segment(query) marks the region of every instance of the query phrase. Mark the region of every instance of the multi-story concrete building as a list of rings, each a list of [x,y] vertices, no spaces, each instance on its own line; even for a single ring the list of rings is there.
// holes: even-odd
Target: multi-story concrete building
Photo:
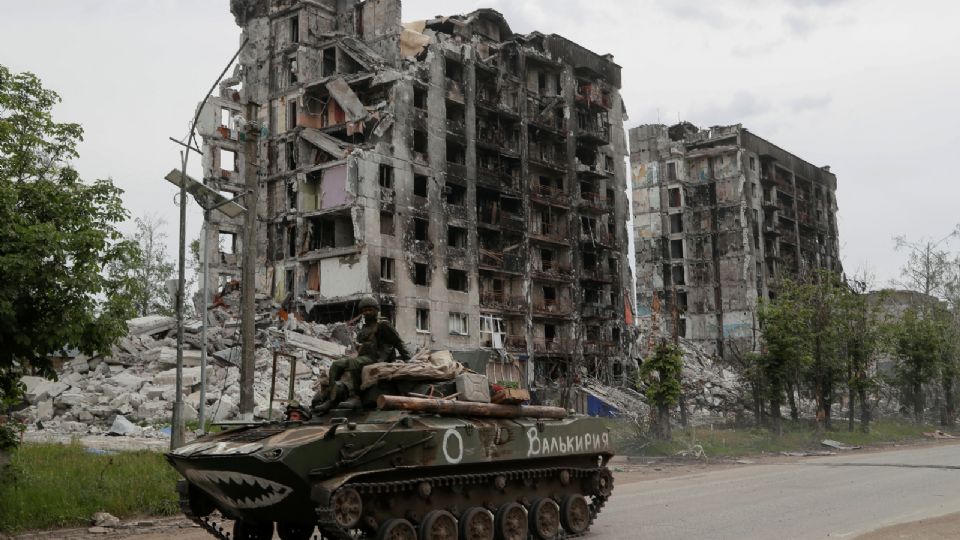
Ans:
[[[749,352],[757,342],[756,310],[759,299],[774,297],[781,277],[802,275],[815,268],[840,271],[836,216],[836,176],[826,167],[817,167],[736,125],[699,129],[688,122],[672,126],[644,125],[630,130],[635,248],[637,266],[638,318],[644,326],[669,335],[675,332],[700,344],[709,352],[722,355]]]
[[[241,192],[246,175],[255,174],[259,182],[258,289],[307,319],[323,322],[351,320],[360,296],[374,293],[402,335],[415,346],[457,350],[500,349],[519,359],[523,378],[534,386],[571,381],[574,370],[611,382],[619,376],[629,273],[626,254],[626,155],[619,67],[609,55],[598,55],[557,35],[515,35],[499,12],[488,10],[402,25],[399,0],[242,0],[233,0],[231,8],[247,42],[240,57],[240,69],[206,106],[200,128],[204,141],[207,182],[222,191]],[[240,221],[218,221],[205,238],[215,262],[210,270],[222,280],[239,275],[237,253],[242,250]],[[240,116],[260,127],[241,137],[234,125]]]

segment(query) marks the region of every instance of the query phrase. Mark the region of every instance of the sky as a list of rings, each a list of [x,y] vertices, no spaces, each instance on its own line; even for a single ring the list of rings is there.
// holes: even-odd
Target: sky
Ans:
[[[837,198],[841,256],[847,273],[870,272],[877,287],[896,279],[907,253],[894,250],[893,236],[904,235],[910,240],[941,239],[959,223],[960,179],[944,165],[960,146],[960,99],[956,98],[960,81],[960,1],[839,0],[407,0],[402,3],[404,22],[491,7],[503,13],[514,32],[557,33],[598,53],[611,53],[622,68],[622,93],[629,117],[626,127],[683,120],[702,126],[740,123],[758,135],[816,165],[829,165],[838,178]],[[153,215],[165,220],[171,255],[176,252],[178,212],[174,189],[162,176],[180,164],[179,147],[167,138],[184,138],[195,108],[239,45],[239,30],[224,0],[0,0],[0,63],[15,72],[33,71],[64,100],[54,111],[55,120],[82,123],[86,133],[75,166],[85,179],[110,178],[125,191],[124,202],[133,216]],[[196,204],[188,205],[188,239],[197,238],[202,217]],[[194,154],[189,172],[200,178],[199,160]],[[960,252],[960,241],[949,247]]]

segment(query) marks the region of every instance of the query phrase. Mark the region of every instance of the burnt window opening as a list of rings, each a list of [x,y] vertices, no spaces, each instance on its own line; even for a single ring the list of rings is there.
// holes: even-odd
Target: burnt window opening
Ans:
[[[286,232],[287,236],[287,257],[295,257],[297,254],[297,230],[296,226],[292,226],[287,228]]]
[[[322,50],[322,55],[321,76],[326,77],[336,74],[336,69],[337,65],[336,60],[336,47],[330,47]]]
[[[414,177],[413,188],[413,192],[414,196],[425,198],[429,197],[428,196],[428,176],[415,174]]]
[[[451,163],[458,164],[465,164],[465,148],[458,144],[448,141],[447,143],[446,160]]]
[[[611,204],[614,203],[615,199],[615,191],[612,189],[607,189],[605,193],[606,197],[606,201]]]
[[[537,81],[538,93],[543,94],[546,92],[547,86],[547,78],[545,72],[539,72],[537,75]]]
[[[463,65],[458,61],[449,58],[445,58],[445,76],[450,79],[459,82],[463,81]]]
[[[381,235],[394,236],[395,232],[394,214],[390,212],[380,212],[380,231]]]
[[[683,233],[683,218],[681,213],[677,213],[669,215],[670,225],[670,232],[675,234],[676,233]]]
[[[393,189],[394,186],[393,169],[391,166],[384,164],[380,164],[379,169],[379,187],[384,188]]]
[[[555,287],[549,286],[543,286],[543,295],[544,299],[548,304],[556,302],[557,298],[557,291]]]
[[[355,245],[354,231],[352,218],[348,215],[337,215],[335,216],[324,216],[308,219],[308,246],[310,251],[321,249],[347,247]]]
[[[680,310],[684,312],[687,310],[688,304],[687,292],[677,292],[676,297],[676,307]]]
[[[544,337],[546,341],[550,342],[554,341],[557,337],[557,330],[555,325],[551,324],[544,324]]]
[[[687,338],[687,324],[686,318],[680,317],[678,321],[678,336],[683,338]]]
[[[428,265],[425,263],[414,263],[414,284],[420,286],[429,286],[429,276]]]
[[[669,188],[668,191],[668,201],[669,207],[674,208],[682,206],[682,201],[680,188]]]
[[[613,157],[606,155],[604,157],[605,170],[609,171],[613,171],[614,169],[614,162],[615,164]]]
[[[297,125],[297,104],[295,100],[288,101],[287,108],[286,129],[294,129]]]
[[[585,330],[585,336],[587,341],[592,342],[599,342],[601,339],[601,330],[599,326],[587,326]]]
[[[465,106],[454,102],[446,102],[446,117],[447,121],[452,122],[463,123],[465,120]]]
[[[667,176],[668,180],[673,181],[677,180],[677,165],[675,162],[667,163]]]
[[[380,317],[388,321],[395,326],[396,323],[396,308],[394,305],[386,304],[381,304]]]
[[[597,267],[597,258],[595,253],[587,252],[583,252],[583,266],[584,270],[595,270]]]
[[[424,219],[418,218],[414,218],[414,239],[418,241],[427,241],[429,232],[429,221]]]
[[[237,234],[231,232],[219,231],[218,236],[218,249],[221,254],[237,254]]]
[[[286,209],[290,211],[296,211],[298,206],[298,197],[296,187],[294,181],[289,181],[285,183],[286,189],[285,200],[286,198]]]
[[[222,171],[233,172],[238,172],[238,161],[236,158],[236,153],[233,151],[221,148],[219,152],[220,160],[220,167]]]
[[[289,38],[291,43],[298,43],[300,39],[299,36],[300,31],[299,18],[297,14],[289,19]]]
[[[446,196],[446,202],[451,205],[464,206],[466,199],[466,188],[456,184],[446,184],[445,188]]]
[[[395,264],[395,260],[391,258],[381,257],[380,264],[380,279],[384,281],[394,281]]]
[[[751,171],[756,170],[755,163],[755,158],[753,157],[749,157],[749,167]]]
[[[467,248],[467,229],[462,227],[452,226],[448,226],[448,246],[454,248]]]
[[[295,85],[298,81],[298,70],[297,61],[296,57],[290,57],[287,61],[287,75],[288,73],[287,81],[288,85]]]
[[[541,269],[545,271],[549,271],[554,269],[555,265],[555,254],[552,250],[546,249],[540,249]]]
[[[670,240],[670,246],[671,258],[676,259],[680,259],[684,257],[684,249],[682,240]]]
[[[683,265],[676,265],[671,267],[672,279],[672,283],[676,285],[685,285],[685,273]]]
[[[600,291],[596,289],[591,289],[587,288],[589,289],[584,289],[584,302],[588,304],[598,304],[600,301]]]
[[[423,333],[430,333],[429,322],[429,309],[419,308],[416,311],[416,331]]]
[[[287,170],[295,170],[297,167],[297,157],[296,144],[290,140],[285,143],[285,154],[286,160]]]
[[[466,271],[455,269],[449,269],[447,279],[447,289],[462,292],[468,292],[468,276]]]
[[[418,85],[414,85],[413,92],[413,106],[418,109],[427,110],[427,95],[428,97],[427,89]]]
[[[419,130],[415,130],[413,134],[413,152],[421,154],[425,157],[428,155],[428,140],[427,133]]]

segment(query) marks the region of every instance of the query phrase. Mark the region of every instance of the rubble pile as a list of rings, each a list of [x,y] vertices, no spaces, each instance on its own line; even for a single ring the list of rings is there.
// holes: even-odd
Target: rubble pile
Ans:
[[[128,321],[128,335],[119,340],[108,354],[92,357],[79,356],[63,364],[57,382],[30,376],[24,377],[26,407],[17,412],[19,419],[30,426],[62,433],[91,434],[105,433],[145,437],[162,437],[167,435],[158,427],[169,421],[176,396],[176,318],[153,315]],[[256,323],[255,417],[264,418],[269,416],[271,377],[274,355],[278,352],[273,418],[281,414],[290,386],[291,356],[296,359],[293,386],[296,400],[309,403],[320,371],[329,367],[331,361],[345,354],[352,341],[352,329],[345,324],[321,325],[288,318],[268,297],[258,295]],[[241,349],[239,291],[233,290],[217,296],[213,307],[208,311],[206,415],[209,420],[220,421],[234,419],[238,412]],[[197,420],[200,401],[201,361],[201,321],[185,322],[182,383],[184,398],[184,417],[186,421]]]
[[[716,420],[717,416],[735,415],[742,411],[744,390],[740,376],[735,372],[720,365],[714,358],[707,354],[698,346],[689,340],[681,339],[680,344],[683,356],[683,368],[681,378],[685,402],[695,421],[700,417],[706,421]]]

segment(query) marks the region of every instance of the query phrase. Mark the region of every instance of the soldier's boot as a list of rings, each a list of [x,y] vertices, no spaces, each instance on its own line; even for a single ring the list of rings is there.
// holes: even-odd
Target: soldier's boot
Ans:
[[[348,399],[338,404],[338,408],[347,409],[358,409],[362,408],[362,399],[358,396],[353,396]]]
[[[311,407],[314,414],[319,415],[326,414],[334,406],[336,395],[335,390],[336,386],[332,385],[323,392],[318,392],[312,400]]]
[[[362,408],[361,392],[362,374],[362,367],[361,369],[353,370],[350,373],[352,384],[350,390],[351,397],[338,405],[339,408],[356,409]]]

